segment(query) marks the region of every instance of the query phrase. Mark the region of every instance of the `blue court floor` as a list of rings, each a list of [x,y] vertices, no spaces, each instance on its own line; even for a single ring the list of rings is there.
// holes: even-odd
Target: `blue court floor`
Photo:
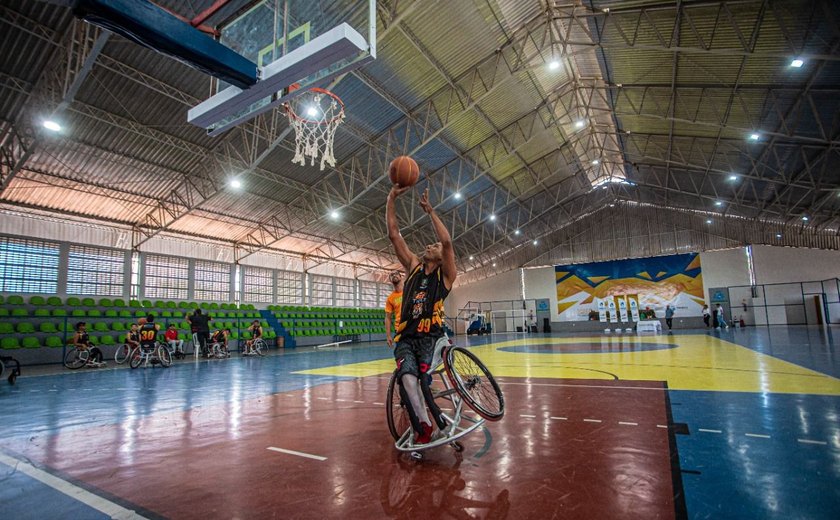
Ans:
[[[521,386],[532,401],[514,401],[521,409],[508,408],[502,421],[488,426],[488,434],[499,437],[486,453],[466,448],[462,465],[507,457],[505,437],[528,444],[536,420],[545,426],[539,435],[555,435],[559,445],[565,430],[552,430],[552,420],[601,422],[597,414],[607,403],[589,402],[584,416],[575,416],[563,401],[563,380],[664,381],[668,387],[669,425],[652,425],[672,432],[676,490],[683,494],[684,510],[676,509],[672,517],[723,519],[840,519],[840,328],[799,327],[675,331],[671,335],[609,337],[598,334],[563,335],[515,334],[456,338],[456,343],[471,347],[500,381],[504,390]],[[383,343],[324,349],[290,349],[262,358],[233,358],[226,360],[187,360],[175,362],[171,368],[115,368],[69,371],[59,367],[26,367],[15,385],[0,384],[0,490],[1,518],[215,518],[214,510],[154,507],[130,495],[131,480],[155,469],[154,461],[131,455],[139,432],[161,432],[162,450],[196,446],[212,428],[222,428],[233,442],[247,434],[250,421],[266,424],[267,416],[282,418],[284,428],[293,429],[311,419],[309,403],[340,401],[335,411],[351,422],[355,412],[372,432],[385,431],[384,386],[392,369],[390,349]],[[519,488],[510,485],[503,496],[509,507],[476,513],[478,517],[527,518],[516,510]],[[367,450],[386,453],[393,448],[387,434],[370,436]],[[634,419],[628,400],[628,416],[602,428],[643,428],[642,421]],[[402,513],[384,505],[372,504],[365,517],[399,517]],[[548,402],[536,398],[547,387],[530,383],[547,379],[559,382]],[[77,462],[67,455],[84,441],[101,448],[83,449]],[[462,474],[467,491],[484,481],[471,474]],[[219,463],[202,458],[191,470],[214,466]],[[110,474],[123,480],[108,487],[100,483]],[[244,517],[262,518],[267,509],[246,511]],[[516,481],[516,464],[504,478]],[[609,480],[613,467],[602,468],[603,479]],[[529,410],[527,403],[539,401],[544,408]],[[367,501],[387,500],[376,491]],[[347,388],[354,388],[355,397],[343,397]],[[625,518],[637,518],[630,504]],[[236,489],[216,489],[216,493],[236,493]],[[276,404],[285,395],[290,405]],[[446,513],[446,501],[435,513]],[[466,508],[450,514],[461,518]]]

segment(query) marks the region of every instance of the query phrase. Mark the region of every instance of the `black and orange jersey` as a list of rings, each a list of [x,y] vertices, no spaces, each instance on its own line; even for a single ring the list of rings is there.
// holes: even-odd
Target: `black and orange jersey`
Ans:
[[[422,262],[410,273],[404,285],[400,322],[397,326],[397,333],[394,339],[398,341],[403,338],[408,338],[424,336],[441,336],[443,332],[443,311],[444,301],[449,292],[444,283],[442,268],[439,266],[429,274],[425,273]]]
[[[149,347],[154,346],[156,342],[157,332],[156,326],[154,322],[149,322],[142,325],[139,331],[140,338],[140,342],[141,346]]]

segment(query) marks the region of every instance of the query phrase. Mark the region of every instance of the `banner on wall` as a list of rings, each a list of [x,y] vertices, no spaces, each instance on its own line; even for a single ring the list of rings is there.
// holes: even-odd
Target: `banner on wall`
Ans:
[[[599,299],[597,305],[598,309],[599,321],[603,322],[607,322],[606,304],[604,299]]]
[[[621,322],[628,322],[627,304],[624,295],[620,296],[615,296],[615,298],[618,303],[619,314]]]
[[[555,266],[555,277],[557,296],[557,309],[560,319],[566,321],[586,320],[597,315],[603,320],[600,310],[600,301],[605,300],[610,321],[617,321],[620,308],[615,296],[635,296],[625,301],[633,320],[637,320],[640,310],[649,307],[659,315],[663,315],[666,304],[672,305],[680,316],[701,316],[704,302],[702,272],[699,253],[677,255],[560,266]]]
[[[629,305],[631,317],[633,322],[639,322],[638,296],[634,294],[632,295],[627,295],[627,298]]]
[[[618,316],[616,310],[616,304],[614,298],[608,298],[607,303],[609,314],[609,318],[610,322],[618,322]]]

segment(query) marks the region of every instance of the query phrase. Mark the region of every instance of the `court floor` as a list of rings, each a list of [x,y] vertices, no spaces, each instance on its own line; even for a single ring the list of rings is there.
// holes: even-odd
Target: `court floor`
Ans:
[[[840,328],[775,327],[712,332],[697,330],[657,336],[551,335],[499,335],[456,339],[487,363],[505,394],[506,416],[466,437],[462,454],[443,446],[418,462],[395,450],[385,422],[385,393],[393,361],[385,344],[325,349],[292,349],[264,358],[182,361],[167,369],[110,369],[70,372],[60,368],[26,369],[15,385],[0,384],[0,500],[4,518],[417,518],[809,518],[835,518],[840,508]]]

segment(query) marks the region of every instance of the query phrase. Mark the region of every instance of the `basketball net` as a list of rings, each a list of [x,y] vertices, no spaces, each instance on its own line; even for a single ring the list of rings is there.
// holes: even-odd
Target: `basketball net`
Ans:
[[[291,125],[295,131],[295,154],[291,162],[305,166],[307,156],[311,159],[310,164],[314,165],[320,153],[320,170],[324,170],[327,163],[333,168],[336,162],[333,152],[334,137],[337,128],[344,118],[344,104],[338,96],[327,90],[319,88],[312,88],[307,92],[292,99],[286,106],[287,115]]]

